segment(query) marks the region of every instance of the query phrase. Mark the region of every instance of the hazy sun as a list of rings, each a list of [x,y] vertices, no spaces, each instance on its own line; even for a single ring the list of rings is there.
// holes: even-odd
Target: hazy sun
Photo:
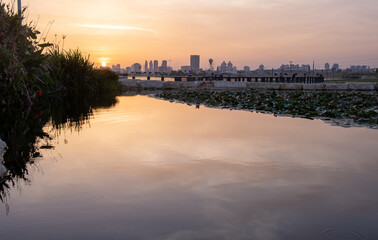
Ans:
[[[106,67],[106,62],[102,62],[101,66],[102,64],[102,67]]]

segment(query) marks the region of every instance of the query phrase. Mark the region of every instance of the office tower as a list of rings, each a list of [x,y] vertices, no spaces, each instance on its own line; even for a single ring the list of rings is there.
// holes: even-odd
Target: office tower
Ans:
[[[159,72],[158,65],[158,60],[154,60],[154,73],[155,73]]]
[[[146,59],[144,67],[144,70],[147,74],[149,72],[148,69],[148,63]]]
[[[140,73],[142,70],[142,66],[138,63],[134,63],[132,66],[132,71],[136,73]]]
[[[191,55],[190,58],[190,66],[192,71],[198,73],[200,68],[200,56],[198,55]]]
[[[162,63],[162,64],[161,68],[163,73],[166,73],[168,70],[167,60],[163,60]]]
[[[152,59],[149,63],[149,72],[153,72],[153,64]]]

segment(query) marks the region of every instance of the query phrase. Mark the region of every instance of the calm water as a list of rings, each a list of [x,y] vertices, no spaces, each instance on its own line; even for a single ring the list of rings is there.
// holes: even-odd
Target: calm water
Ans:
[[[56,148],[43,151],[43,157],[34,165],[29,166],[29,182],[17,180],[15,186],[10,188],[5,203],[0,204],[0,239],[192,239],[251,239],[274,240],[279,239],[334,240],[378,239],[378,131],[365,128],[342,128],[329,125],[319,120],[298,119],[246,112],[214,109],[167,102],[145,96],[119,97],[119,103],[111,109],[96,111],[93,119],[78,132],[67,129],[51,142]]]

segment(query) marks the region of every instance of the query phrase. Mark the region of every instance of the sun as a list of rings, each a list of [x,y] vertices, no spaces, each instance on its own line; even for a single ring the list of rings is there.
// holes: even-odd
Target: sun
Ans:
[[[106,67],[107,63],[106,62],[102,62],[101,66],[102,64],[102,67]]]

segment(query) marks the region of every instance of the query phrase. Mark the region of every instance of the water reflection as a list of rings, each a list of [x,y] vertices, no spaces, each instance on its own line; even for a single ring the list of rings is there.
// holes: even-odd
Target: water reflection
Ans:
[[[80,133],[61,128],[61,133],[70,144],[55,140],[50,142],[63,157],[57,160],[48,154],[48,150],[40,150],[44,157],[40,163],[44,173],[39,172],[33,173],[33,184],[23,187],[22,195],[12,194],[11,209],[8,216],[0,215],[0,237],[6,239],[63,239],[72,238],[95,239],[318,239],[341,239],[358,239],[361,235],[367,239],[378,238],[374,225],[378,218],[378,191],[373,183],[377,182],[378,171],[377,154],[378,134],[376,130],[361,128],[346,129],[330,126],[319,120],[296,119],[239,111],[219,110],[173,103],[142,96],[119,97],[119,103],[111,109],[95,110],[89,126],[82,125]]]
[[[100,98],[93,99],[84,102],[79,99],[49,99],[44,103],[27,110],[21,111],[17,108],[8,107],[0,110],[0,117],[1,121],[0,130],[0,138],[8,144],[8,149],[5,153],[4,158],[4,166],[8,169],[8,173],[0,182],[0,201],[4,201],[8,190],[11,186],[15,187],[20,180],[30,183],[29,174],[29,169],[35,167],[35,162],[38,158],[42,157],[41,150],[46,149],[52,149],[55,147],[51,143],[54,138],[60,134],[61,129],[69,129],[79,131],[83,125],[89,123],[89,119],[93,116],[93,110],[100,108],[110,108],[116,104],[116,98],[111,96],[103,96]]]

